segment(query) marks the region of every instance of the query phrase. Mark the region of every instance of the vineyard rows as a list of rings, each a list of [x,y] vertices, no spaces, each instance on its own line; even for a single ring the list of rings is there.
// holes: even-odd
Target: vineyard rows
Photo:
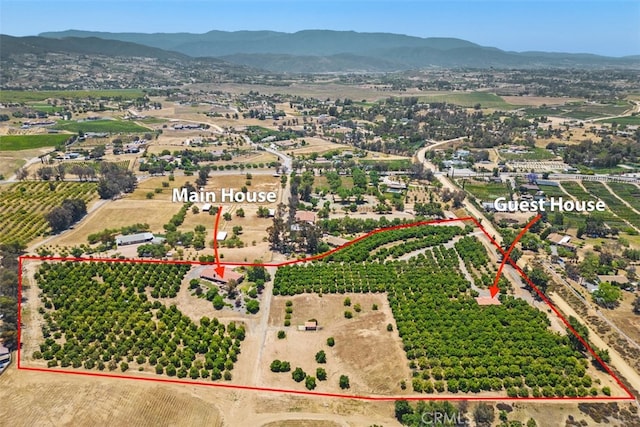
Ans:
[[[96,183],[60,182],[56,183],[42,182],[23,182],[10,185],[0,192],[0,209],[3,213],[0,217],[0,244],[18,242],[26,244],[38,236],[47,232],[49,228],[48,223],[44,216],[55,207],[60,206],[65,199],[81,199],[87,203],[96,196]]]

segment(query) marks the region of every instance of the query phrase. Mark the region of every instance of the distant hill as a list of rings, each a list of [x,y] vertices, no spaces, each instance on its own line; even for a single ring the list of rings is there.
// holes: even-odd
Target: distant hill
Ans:
[[[6,35],[0,35],[0,58],[6,58],[16,54],[22,54],[29,53],[33,54],[56,53],[70,53],[90,55],[98,55],[128,57],[140,57],[155,58],[165,60],[186,60],[190,59],[187,55],[129,42],[91,37],[87,38],[71,37],[58,39],[39,37],[14,37]]]
[[[69,31],[41,33],[41,37],[69,40],[76,40],[80,38],[106,39],[175,52],[192,57],[216,57],[231,62],[276,72],[339,72],[396,71],[437,66],[441,67],[508,68],[513,67],[528,68],[551,67],[627,67],[640,68],[640,58],[636,56],[617,58],[586,54],[553,53],[545,52],[509,52],[454,38],[424,38],[388,33],[362,33],[350,31],[308,30],[291,33],[268,31],[240,31],[236,32],[212,31],[202,34],[180,33],[117,33],[70,30]],[[122,45],[132,49],[134,45]]]
[[[179,53],[134,43],[93,37],[84,38],[72,37],[57,39],[38,37],[14,37],[0,34],[0,61],[2,65],[0,76],[0,87],[7,90],[41,89],[46,90],[81,89],[118,89],[177,85],[196,82],[205,83],[242,80],[245,76],[255,76],[263,73],[239,64],[230,63],[218,58],[209,57],[195,58]]]

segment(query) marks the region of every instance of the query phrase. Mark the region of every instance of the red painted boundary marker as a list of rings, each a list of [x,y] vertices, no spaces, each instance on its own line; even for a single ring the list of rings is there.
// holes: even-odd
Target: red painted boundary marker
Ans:
[[[66,374],[83,376],[137,380],[161,383],[204,386],[228,389],[282,393],[312,396],[353,399],[367,401],[393,401],[397,400],[420,401],[536,401],[542,402],[547,401],[608,401],[635,400],[634,396],[595,352],[591,347],[575,330],[548,299],[533,283],[513,260],[507,256],[505,259],[522,277],[563,322],[566,326],[578,339],[614,379],[619,386],[626,392],[627,396],[619,397],[613,396],[591,397],[523,397],[489,396],[371,396],[328,393],[277,388],[194,381],[164,378],[151,378],[94,372],[77,371],[21,366],[21,326],[22,270],[24,260],[55,261],[104,262],[210,265],[216,262],[211,262],[106,258],[47,257],[25,255],[19,257],[18,262],[19,273],[18,278],[18,312],[17,369],[29,371]],[[318,260],[358,242],[372,235],[382,232],[416,226],[442,223],[472,221],[489,239],[503,255],[507,254],[476,218],[469,216],[460,218],[423,221],[376,229],[325,253],[306,258],[286,261],[279,263],[268,263],[260,264],[250,263],[220,262],[219,265],[261,266],[276,267]]]

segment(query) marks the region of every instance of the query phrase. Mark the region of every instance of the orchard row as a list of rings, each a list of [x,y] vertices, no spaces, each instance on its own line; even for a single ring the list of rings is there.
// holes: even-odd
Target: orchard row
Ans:
[[[223,324],[216,319],[203,318],[196,324],[173,305],[168,307],[157,298],[175,295],[190,266],[170,264],[116,263],[94,262],[65,262],[61,263],[43,263],[35,277],[41,289],[43,306],[40,311],[45,321],[42,330],[44,340],[32,357],[46,359],[49,367],[55,366],[105,370],[127,370],[134,366],[140,371],[152,371],[170,376],[219,379],[230,379],[232,370],[240,351],[240,344],[245,335],[244,327],[235,323]]]

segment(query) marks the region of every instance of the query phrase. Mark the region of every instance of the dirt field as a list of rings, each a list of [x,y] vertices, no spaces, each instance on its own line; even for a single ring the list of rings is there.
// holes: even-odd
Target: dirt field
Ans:
[[[626,334],[636,342],[640,344],[640,316],[633,314],[633,303],[638,296],[626,291],[623,291],[623,298],[620,302],[620,306],[613,310],[603,310],[606,317],[613,322]]]
[[[314,153],[318,153],[320,156],[324,153],[334,150],[338,150],[342,151],[347,150],[353,150],[353,147],[348,145],[343,144],[339,144],[333,143],[322,138],[312,137],[305,137],[304,139],[307,143],[307,145],[296,148],[287,148],[284,150],[288,153],[293,153],[296,155],[300,155]]]
[[[396,332],[391,333],[386,330],[387,323],[395,324],[385,294],[346,294],[328,295],[306,294],[290,297],[273,297],[269,319],[269,323],[261,369],[260,383],[286,388],[304,390],[304,383],[296,383],[291,377],[291,373],[271,373],[268,365],[275,359],[290,361],[292,371],[299,366],[308,374],[314,376],[317,367],[325,368],[328,375],[327,381],[318,381],[316,390],[339,393],[360,394],[404,394],[399,386],[400,380],[410,378],[407,360]],[[321,329],[317,331],[298,331],[297,326],[312,318],[317,319]],[[285,303],[288,299],[294,302],[290,327],[284,327]],[[352,387],[348,390],[341,390],[338,385],[339,375],[348,375]],[[316,364],[315,354],[323,349],[327,356],[327,364]],[[277,338],[277,330],[285,330],[288,336],[283,341]],[[353,306],[347,308],[342,303],[346,297],[350,297]],[[330,348],[326,343],[328,337],[334,337],[336,345]],[[345,310],[350,310],[354,315],[352,319],[346,319],[343,314]],[[359,303],[363,309],[359,314],[352,307]],[[371,310],[373,303],[380,308],[376,311]]]
[[[73,246],[87,243],[87,236],[108,228],[117,228],[138,223],[148,223],[152,231],[163,231],[162,227],[180,208],[179,204],[174,204],[166,200],[136,200],[125,198],[114,201],[110,201],[89,215],[75,228],[50,241],[50,245]]]

